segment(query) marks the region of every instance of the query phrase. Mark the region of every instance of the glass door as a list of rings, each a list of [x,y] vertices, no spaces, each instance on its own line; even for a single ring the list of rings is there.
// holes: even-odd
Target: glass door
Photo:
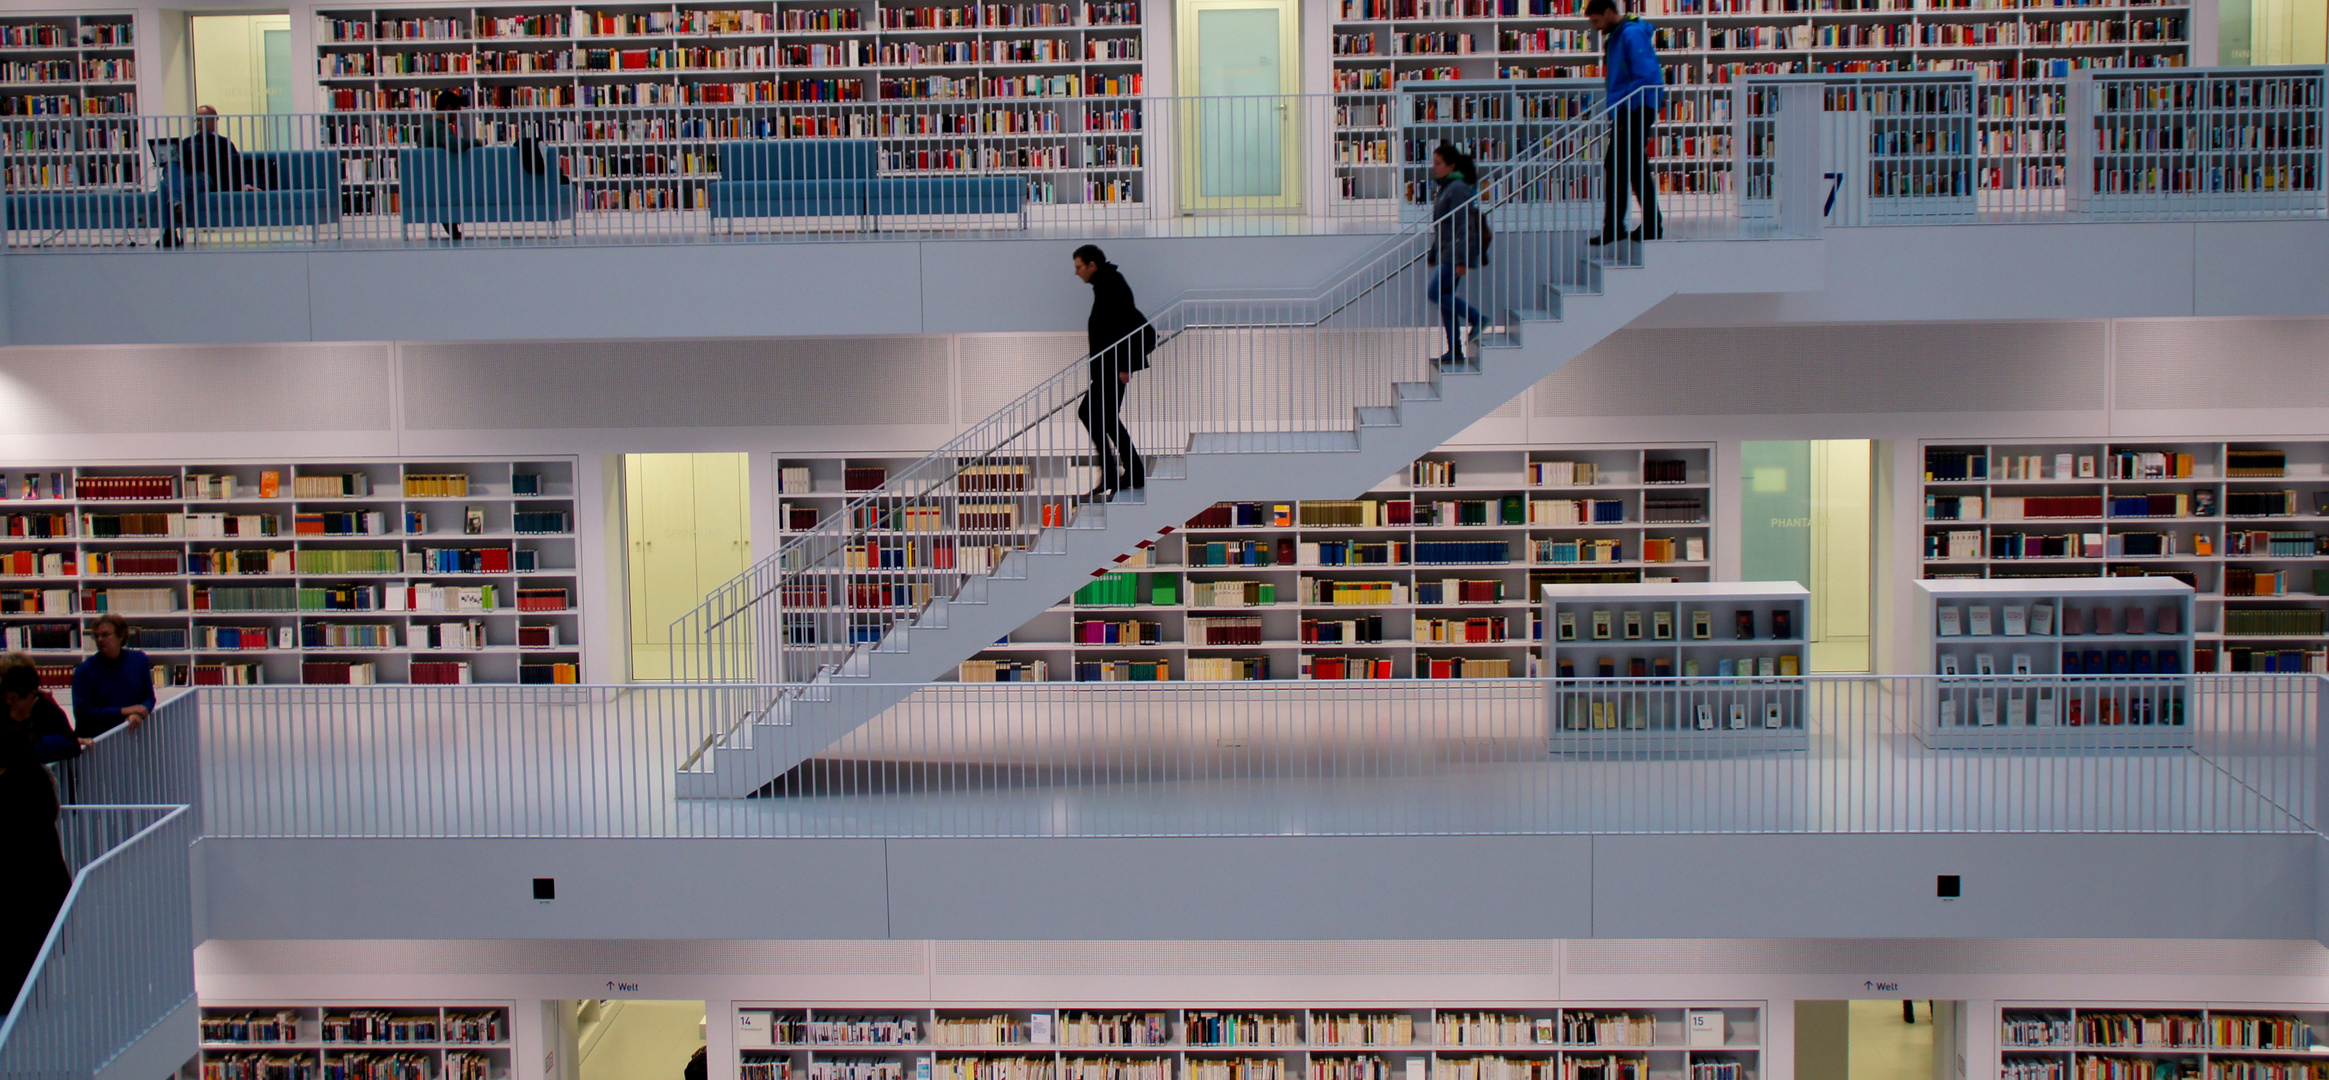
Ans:
[[[1741,578],[1747,581],[1795,581],[1811,591],[1808,662],[1815,673],[1871,671],[1873,611],[1873,446],[1868,440],[1819,440],[1815,441],[1749,441],[1742,444]]]
[[[1295,95],[1299,86],[1299,12],[1294,0],[1182,0],[1178,7],[1180,82],[1186,105],[1180,125],[1182,210],[1189,212],[1254,209],[1294,209],[1301,204],[1299,116]]]

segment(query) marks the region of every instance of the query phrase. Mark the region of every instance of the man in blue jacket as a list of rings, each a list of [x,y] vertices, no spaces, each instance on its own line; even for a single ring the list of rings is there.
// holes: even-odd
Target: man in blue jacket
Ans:
[[[1646,152],[1651,132],[1663,103],[1663,81],[1651,24],[1622,14],[1616,0],[1588,0],[1584,11],[1592,27],[1602,34],[1605,47],[1606,97],[1611,109],[1610,141],[1605,154],[1605,191],[1606,213],[1603,232],[1590,243],[1612,245],[1621,239],[1654,240],[1662,236],[1662,224],[1656,203],[1656,179],[1649,171]],[[1626,192],[1630,188],[1641,207],[1641,226],[1629,233],[1625,228]]]
[[[125,647],[129,634],[128,622],[116,612],[99,615],[90,632],[99,652],[78,663],[72,676],[72,701],[77,732],[81,738],[92,738],[118,726],[127,725],[134,728],[148,719],[157,702],[150,660],[145,652]]]

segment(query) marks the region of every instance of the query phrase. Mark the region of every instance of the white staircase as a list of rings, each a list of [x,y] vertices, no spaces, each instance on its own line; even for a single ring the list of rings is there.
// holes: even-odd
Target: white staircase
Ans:
[[[761,789],[1021,625],[1117,564],[1120,558],[1218,501],[1246,499],[1340,499],[1363,493],[1522,393],[1668,297],[1685,294],[1789,292],[1820,288],[1824,270],[1818,239],[1734,239],[1586,247],[1579,232],[1500,232],[1495,252],[1517,266],[1499,286],[1481,285],[1497,306],[1480,305],[1493,323],[1474,364],[1446,373],[1423,361],[1441,342],[1429,311],[1403,319],[1356,319],[1340,341],[1415,355],[1406,365],[1345,368],[1400,371],[1369,394],[1362,389],[1338,399],[1356,402],[1338,424],[1272,424],[1252,416],[1167,427],[1171,446],[1142,439],[1155,464],[1143,494],[1098,504],[1073,499],[1089,481],[1064,469],[1051,504],[1066,511],[1065,524],[1035,528],[987,574],[948,577],[928,602],[879,627],[875,640],[829,649],[816,671],[754,697],[743,721],[715,738],[678,778],[682,797],[741,797]],[[782,606],[752,611],[785,593],[782,567],[734,586],[675,634],[753,622],[763,648],[782,648]],[[1060,389],[1056,405],[1032,404],[1027,424],[1001,438],[1017,461],[1088,453],[1079,427],[1039,439],[1028,432],[1059,420],[1073,389]],[[1325,320],[1265,314],[1240,325],[1195,315],[1170,333],[1183,339],[1257,327],[1307,334]],[[1144,380],[1173,378],[1169,347]],[[1270,351],[1255,338],[1228,350]],[[1409,265],[1384,275],[1384,283],[1415,272]],[[1421,309],[1420,296],[1401,296],[1401,306]],[[1349,295],[1371,295],[1385,286],[1371,283]],[[1350,314],[1344,301],[1328,317]]]

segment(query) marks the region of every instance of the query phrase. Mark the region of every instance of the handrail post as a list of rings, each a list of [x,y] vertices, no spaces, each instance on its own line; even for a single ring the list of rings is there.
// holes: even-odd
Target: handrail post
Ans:
[[[1778,223],[1784,235],[1816,239],[1821,233],[1824,216],[1822,189],[1821,121],[1824,108],[1824,86],[1814,83],[1788,83],[1775,88],[1775,103],[1777,107],[1775,177]]]

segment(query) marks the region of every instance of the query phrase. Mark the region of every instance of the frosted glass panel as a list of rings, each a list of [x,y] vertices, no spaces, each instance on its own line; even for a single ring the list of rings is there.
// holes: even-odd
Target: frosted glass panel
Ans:
[[[1749,441],[1741,444],[1741,579],[1748,581],[1793,581],[1811,590],[1809,661],[1814,672],[1869,671],[1872,616],[1872,444],[1865,440]]]
[[[261,29],[262,43],[265,111],[270,114],[287,114],[291,112],[292,70],[289,34],[288,29]]]
[[[1280,12],[1272,7],[1205,9],[1197,13],[1197,95],[1228,100],[1204,102],[1199,111],[1200,195],[1207,197],[1275,197],[1283,194],[1283,113],[1258,99],[1282,93]]]

